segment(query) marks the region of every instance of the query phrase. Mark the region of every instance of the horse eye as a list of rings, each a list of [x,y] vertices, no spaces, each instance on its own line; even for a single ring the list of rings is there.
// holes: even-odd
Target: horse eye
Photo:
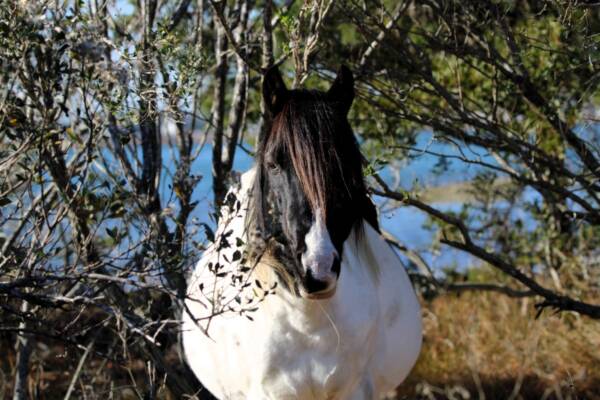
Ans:
[[[273,172],[275,172],[279,170],[279,166],[276,163],[272,162],[268,162],[267,164],[267,168]]]

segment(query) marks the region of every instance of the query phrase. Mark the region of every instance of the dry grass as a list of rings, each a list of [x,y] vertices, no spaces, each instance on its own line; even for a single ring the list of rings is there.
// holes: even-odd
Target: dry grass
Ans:
[[[486,293],[465,293],[440,296],[429,302],[424,302],[424,318],[425,338],[422,353],[415,369],[398,391],[397,399],[574,399],[600,399],[600,322],[566,313],[556,316],[547,311],[536,321],[532,300],[514,300],[501,295]],[[109,398],[127,400],[136,398],[134,387],[144,388],[148,384],[145,364],[140,360],[126,359],[121,363],[114,363],[100,357],[90,357],[73,398],[83,398],[83,392],[88,399]],[[79,359],[81,352],[66,348],[59,344],[39,339],[33,356],[29,388],[33,398],[46,399],[62,399],[71,379],[73,370]],[[13,337],[0,337],[0,399],[10,397],[14,366]],[[106,343],[100,340],[98,350],[104,353],[113,343],[109,334]],[[169,361],[177,365],[177,356],[173,346],[169,352]],[[162,395],[161,399],[173,398]]]
[[[470,181],[465,181],[461,182],[456,182],[434,186],[423,187],[419,194],[419,199],[427,203],[456,203],[461,204],[474,201],[474,193],[475,189],[473,183]],[[499,189],[508,184],[508,180],[504,179],[496,179],[493,183],[492,188]]]
[[[464,293],[438,297],[426,305],[424,312],[425,339],[422,353],[416,367],[398,392],[398,398],[456,399],[469,398],[506,399],[600,399],[600,322],[580,317],[574,314],[564,313],[559,316],[546,312],[536,321],[531,299],[517,300],[490,293]]]

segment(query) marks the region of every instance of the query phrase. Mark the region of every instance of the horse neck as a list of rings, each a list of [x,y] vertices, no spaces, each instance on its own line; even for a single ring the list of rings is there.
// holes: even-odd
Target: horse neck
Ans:
[[[363,282],[368,282],[365,287],[372,287],[378,279],[378,272],[376,266],[371,265],[374,261],[366,244],[364,235],[352,230],[344,245],[343,262],[341,273],[336,292],[330,299],[312,300],[299,297],[286,288],[279,282],[270,259],[266,258],[256,266],[253,272],[253,278],[260,280],[263,285],[272,285],[277,281],[277,287],[274,294],[268,296],[261,306],[270,315],[282,316],[299,331],[313,331],[322,327],[330,328],[333,320],[336,323],[352,314],[351,310],[357,300],[355,289],[364,287]],[[362,261],[358,261],[360,251]]]

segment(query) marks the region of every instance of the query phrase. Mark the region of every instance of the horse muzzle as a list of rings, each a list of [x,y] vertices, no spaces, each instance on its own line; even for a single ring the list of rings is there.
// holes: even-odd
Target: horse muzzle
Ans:
[[[321,213],[317,210],[313,223],[305,237],[305,251],[301,254],[300,259],[302,266],[303,276],[300,290],[302,297],[313,299],[319,299],[331,297],[335,292],[336,286],[340,271],[340,257],[332,241]]]
[[[336,253],[333,257],[333,261],[326,264],[317,265],[313,264],[305,267],[306,272],[300,289],[300,295],[305,298],[310,299],[324,299],[332,297],[335,293],[340,270],[340,260]]]

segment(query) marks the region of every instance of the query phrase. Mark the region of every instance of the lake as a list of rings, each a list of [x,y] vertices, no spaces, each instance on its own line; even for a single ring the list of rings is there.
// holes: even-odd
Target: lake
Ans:
[[[433,237],[433,232],[424,227],[427,220],[426,214],[412,207],[398,207],[387,202],[380,216],[381,227],[392,234],[408,247],[421,253],[426,261],[436,270],[448,265],[466,266],[474,263],[468,255],[446,247],[438,254],[431,253],[428,249]],[[475,175],[480,169],[453,159],[447,159],[446,169],[437,175],[431,172],[439,161],[439,157],[426,154],[422,154],[413,159],[395,163],[394,167],[399,171],[399,181],[402,188],[409,189],[416,183],[420,186],[433,186],[448,185],[467,181]],[[212,181],[211,169],[212,146],[206,144],[192,165],[193,174],[203,175],[193,194],[193,201],[198,201],[198,205],[191,216],[198,221],[214,227],[214,223],[209,216],[213,206]],[[165,167],[161,181],[161,192],[164,199],[169,198],[171,179],[175,166],[175,162],[169,148],[165,146],[162,156]],[[449,155],[457,155],[448,145],[434,141],[431,135],[422,135],[416,147],[426,148],[433,152],[442,152]],[[234,164],[234,171],[243,172],[251,168],[253,161],[252,157],[238,148]],[[458,211],[462,204],[441,198],[430,204],[443,211]],[[390,183],[394,180],[390,168],[384,169],[380,173],[384,179]],[[381,205],[386,199],[375,197],[375,202]],[[482,150],[478,157],[487,157]]]

